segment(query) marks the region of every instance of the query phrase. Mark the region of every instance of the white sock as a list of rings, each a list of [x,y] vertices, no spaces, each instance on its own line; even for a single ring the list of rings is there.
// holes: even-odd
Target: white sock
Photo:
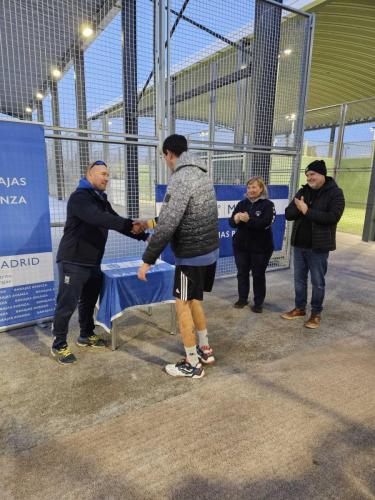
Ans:
[[[207,329],[205,329],[201,331],[197,331],[199,340],[199,345],[200,347],[207,346],[209,345]]]
[[[188,348],[185,347],[186,357],[187,361],[194,367],[199,363],[199,360],[196,347],[197,346],[193,346]]]

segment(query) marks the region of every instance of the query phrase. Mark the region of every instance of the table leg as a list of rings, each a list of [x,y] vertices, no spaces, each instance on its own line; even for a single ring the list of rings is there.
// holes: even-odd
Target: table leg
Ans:
[[[173,303],[171,303],[171,310],[170,308],[171,314],[171,330],[170,334],[172,335],[176,335],[177,333],[177,326],[176,313],[175,304]]]
[[[111,335],[111,347],[112,351],[115,351],[117,348],[117,320],[115,320],[112,322]]]

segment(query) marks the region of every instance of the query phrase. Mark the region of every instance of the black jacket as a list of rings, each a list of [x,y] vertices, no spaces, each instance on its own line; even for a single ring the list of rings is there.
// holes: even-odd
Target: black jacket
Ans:
[[[67,261],[87,265],[99,265],[103,256],[108,234],[108,230],[111,229],[135,239],[140,240],[146,240],[147,236],[145,233],[134,235],[130,233],[132,226],[132,220],[120,217],[112,208],[105,195],[103,197],[96,193],[94,189],[84,189],[78,188],[69,198],[67,206],[67,219],[65,224],[63,236],[58,249],[56,261]]]
[[[343,192],[337,185],[333,178],[327,177],[325,183],[318,192],[307,212],[304,216],[297,208],[293,200],[285,210],[286,219],[294,221],[291,240],[292,245],[295,245],[297,231],[302,222],[304,217],[310,221],[312,226],[312,250],[332,251],[336,249],[336,227],[343,213],[345,206],[345,201]],[[297,192],[295,197],[299,199],[303,196],[306,203],[309,205],[314,194],[312,189],[306,184]]]
[[[275,208],[273,202],[268,199],[260,199],[253,203],[246,197],[237,204],[232,215],[229,220],[230,225],[237,230],[233,237],[233,243],[234,251],[246,251],[254,253],[268,253],[272,252],[274,248],[272,230],[272,224],[275,218]],[[248,222],[240,222],[237,225],[234,221],[234,216],[239,212],[248,212],[250,218]]]

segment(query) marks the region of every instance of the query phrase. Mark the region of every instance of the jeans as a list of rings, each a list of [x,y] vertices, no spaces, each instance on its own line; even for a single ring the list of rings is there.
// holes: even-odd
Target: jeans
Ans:
[[[272,250],[264,254],[246,252],[235,250],[234,254],[237,270],[238,290],[239,300],[247,302],[250,289],[250,272],[251,270],[253,282],[254,302],[254,306],[262,306],[266,293],[266,281],[265,272],[272,254]]]
[[[100,266],[85,266],[64,262],[58,262],[59,282],[59,288],[56,303],[53,325],[53,333],[55,337],[52,347],[60,349],[67,345],[67,338],[69,322],[71,317],[78,305],[80,332],[80,336],[86,338],[92,335],[95,327],[93,318],[95,305],[99,296],[102,284],[103,277]]]
[[[327,267],[329,252],[317,252],[310,249],[303,249],[298,247],[294,247],[294,274],[295,296],[295,307],[304,311],[307,304],[307,284],[308,272],[310,272],[312,288],[311,307],[311,313],[316,314],[320,314],[323,309],[323,304],[325,293],[325,276],[327,271]]]

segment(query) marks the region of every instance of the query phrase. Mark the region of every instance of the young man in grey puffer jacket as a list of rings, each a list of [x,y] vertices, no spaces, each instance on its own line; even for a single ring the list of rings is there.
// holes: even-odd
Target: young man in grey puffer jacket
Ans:
[[[219,251],[218,224],[218,212],[214,189],[206,167],[187,152],[187,142],[184,136],[173,134],[164,141],[163,154],[166,162],[172,173],[154,233],[142,257],[144,264],[139,268],[138,275],[139,279],[146,280],[146,274],[169,242],[176,257],[176,268],[173,294],[176,298],[176,308],[178,323],[187,357],[177,363],[166,366],[166,372],[172,376],[196,378],[201,378],[204,374],[202,363],[211,365],[215,361],[213,351],[208,342],[206,319],[201,303],[203,299],[203,292],[212,290]],[[198,346],[196,342],[194,326],[198,334]]]

